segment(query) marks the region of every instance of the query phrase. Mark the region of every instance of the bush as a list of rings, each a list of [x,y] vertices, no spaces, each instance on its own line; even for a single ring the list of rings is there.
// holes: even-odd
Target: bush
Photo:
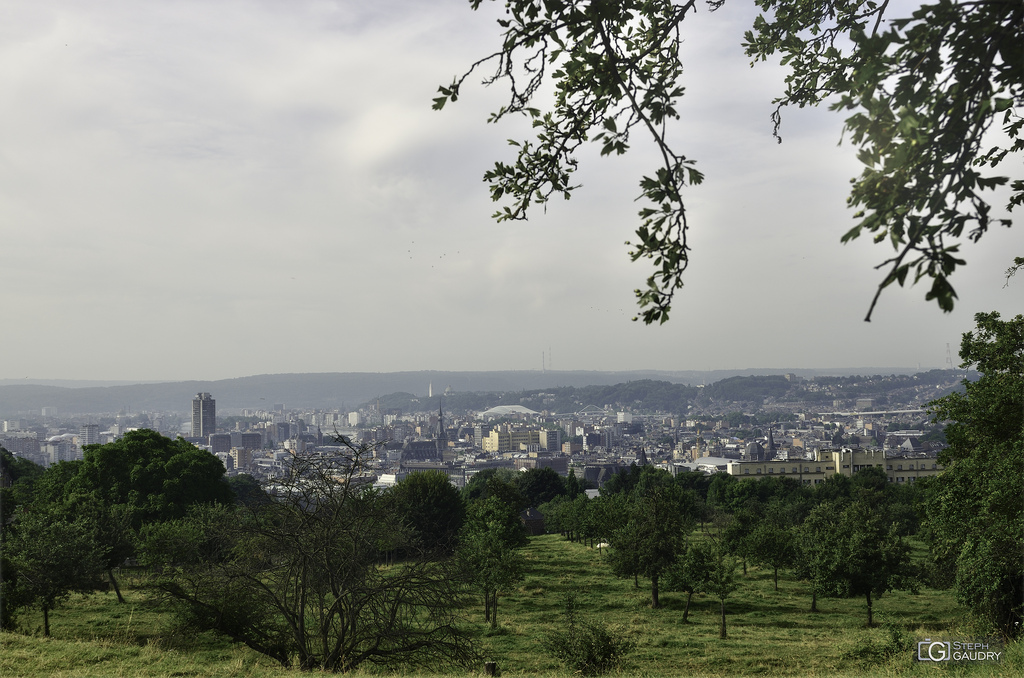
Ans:
[[[585,676],[591,676],[605,673],[615,668],[626,654],[633,649],[633,643],[627,640],[615,637],[604,623],[589,622],[580,617],[578,604],[575,594],[569,593],[566,598],[565,621],[565,631],[552,633],[543,641],[546,650],[570,669]]]

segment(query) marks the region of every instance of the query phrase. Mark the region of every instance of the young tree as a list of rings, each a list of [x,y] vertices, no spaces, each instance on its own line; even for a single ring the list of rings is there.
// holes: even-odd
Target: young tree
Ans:
[[[939,456],[946,469],[928,484],[924,520],[933,558],[954,570],[957,599],[1006,635],[1019,637],[1024,619],[1024,561],[1020,552],[1024,539],[1024,504],[1021,500],[1021,489],[1024,485],[1024,315],[1003,322],[997,313],[977,314],[975,332],[964,334],[960,352],[963,368],[975,366],[982,376],[975,382],[964,381],[964,392],[951,394],[931,404],[936,422],[948,422],[945,432],[949,447]]]
[[[727,639],[727,630],[725,601],[738,587],[735,577],[737,563],[735,557],[729,555],[719,540],[714,540],[711,556],[710,566],[706,572],[706,577],[702,585],[702,589],[719,600],[720,608],[720,618],[719,639]]]
[[[194,627],[213,630],[289,666],[295,663],[303,670],[350,671],[366,663],[387,667],[412,664],[461,665],[476,659],[472,641],[455,623],[462,581],[449,561],[411,555],[395,566],[384,565],[383,555],[407,544],[408,531],[379,495],[358,482],[371,448],[350,446],[346,454],[330,457],[294,457],[289,475],[276,483],[273,502],[250,509],[210,505],[194,507],[186,518],[147,529],[145,554],[152,564],[165,566],[155,586],[179,603],[181,612]]]
[[[548,635],[544,642],[545,649],[574,672],[584,676],[600,675],[611,671],[619,665],[625,655],[633,649],[634,645],[631,641],[615,636],[604,623],[589,621],[582,616],[576,594],[570,592],[566,597],[566,606],[564,614],[564,621],[559,630]]]
[[[669,591],[681,591],[687,593],[687,597],[683,613],[683,624],[688,623],[688,613],[692,598],[695,593],[704,592],[717,564],[717,555],[712,542],[702,541],[691,541],[687,546],[685,552],[665,571],[665,589]]]
[[[865,597],[868,625],[873,626],[873,600],[892,590],[915,590],[917,585],[917,573],[910,560],[909,548],[901,539],[897,525],[885,515],[884,510],[861,501],[855,501],[844,505],[822,504],[812,510],[803,526],[804,534],[801,540],[803,544],[816,543],[812,551],[804,551],[811,559],[813,569],[811,573],[813,591],[834,597]]]
[[[878,294],[891,283],[932,279],[926,298],[949,312],[957,296],[948,279],[960,264],[959,241],[963,235],[977,242],[992,224],[1010,225],[1009,219],[994,219],[984,191],[1009,183],[1011,178],[985,172],[1024,150],[1020,134],[1024,122],[1014,109],[1024,104],[1024,10],[1019,2],[931,0],[907,16],[893,15],[905,6],[859,0],[756,0],[765,11],[743,38],[747,54],[758,61],[780,54],[789,72],[786,92],[775,103],[802,107],[838,97],[837,109],[854,111],[844,124],[866,169],[854,182],[849,201],[861,221],[842,237],[845,242],[867,232],[892,245],[896,253],[879,266],[887,269],[866,317],[870,319]],[[491,116],[492,122],[517,113],[528,116],[536,132],[533,140],[511,141],[517,157],[510,163],[498,161],[485,175],[493,200],[511,200],[494,215],[499,220],[526,220],[530,207],[560,195],[567,199],[575,190],[576,151],[588,140],[600,144],[602,155],[626,153],[636,132],[650,136],[661,164],[639,180],[641,209],[630,258],[652,260],[655,270],[636,294],[644,323],[665,322],[690,260],[689,229],[683,194],[705,177],[669,139],[669,123],[678,117],[676,106],[683,93],[680,51],[684,26],[696,22],[697,0],[595,0],[585,3],[538,0],[508,0],[501,20],[502,46],[439,89],[435,110],[457,100],[466,79],[485,63],[495,68],[484,84],[509,83],[510,99]],[[1008,208],[1024,202],[1024,179],[1012,181]],[[1001,125],[1008,140],[991,148],[985,134],[994,125]],[[535,99],[554,91],[552,110],[542,111]],[[707,0],[711,11],[721,7],[725,0]],[[775,133],[778,138],[780,115],[775,111]],[[484,0],[469,0],[475,10]]]
[[[14,598],[25,605],[38,605],[43,614],[45,637],[50,635],[49,613],[72,593],[90,593],[100,585],[99,578],[103,570],[102,550],[95,540],[95,527],[83,516],[71,522],[58,514],[41,510],[29,510],[20,514],[8,537],[4,539],[4,557],[16,571]]]
[[[659,586],[662,575],[685,549],[686,539],[695,526],[696,501],[692,492],[685,491],[672,484],[649,487],[638,486],[629,508],[629,522],[613,534],[610,543],[612,549],[610,563],[617,576],[633,576],[636,584],[636,575],[643,575],[651,580],[651,608],[660,608]]]
[[[470,503],[466,522],[459,536],[458,560],[467,579],[480,590],[484,599],[485,621],[489,622],[492,629],[497,627],[498,596],[502,591],[506,591],[522,579],[525,561],[517,549],[527,541],[518,511],[495,495],[487,499]]]
[[[773,568],[774,589],[778,592],[778,573],[780,568],[788,567],[794,564],[796,556],[796,551],[793,534],[789,529],[769,520],[762,520],[754,529],[749,536],[749,540],[751,559],[756,564]]]

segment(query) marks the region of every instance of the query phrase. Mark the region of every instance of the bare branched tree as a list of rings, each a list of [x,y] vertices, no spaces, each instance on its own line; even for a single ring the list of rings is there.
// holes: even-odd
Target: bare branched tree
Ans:
[[[187,519],[149,531],[147,543],[151,562],[176,565],[157,581],[157,586],[179,603],[180,609],[192,624],[221,633],[287,665],[345,673],[365,663],[387,666],[407,665],[468,665],[477,659],[472,642],[456,623],[462,586],[449,561],[422,557],[406,543],[407,532],[396,515],[363,480],[364,461],[373,449],[341,440],[346,453],[330,456],[295,456],[288,476],[270,488],[274,501],[253,508],[195,510]],[[400,549],[408,557],[390,565],[384,555]],[[191,554],[176,545],[201,544]]]

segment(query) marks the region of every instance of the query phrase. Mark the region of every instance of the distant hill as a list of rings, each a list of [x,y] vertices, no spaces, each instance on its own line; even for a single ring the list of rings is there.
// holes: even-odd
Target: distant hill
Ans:
[[[711,384],[735,376],[777,375],[790,372],[806,378],[825,375],[876,374],[909,374],[916,370],[885,368],[835,369],[833,370],[773,370],[763,369],[696,371],[524,371],[456,372],[432,371],[379,373],[356,372],[260,375],[226,380],[96,385],[94,381],[82,386],[55,385],[77,383],[53,380],[46,383],[10,380],[0,381],[0,417],[39,413],[43,407],[57,407],[59,414],[96,414],[100,413],[156,411],[187,413],[191,411],[191,399],[197,392],[210,392],[216,400],[219,416],[243,409],[270,409],[275,403],[290,408],[354,409],[361,404],[389,394],[404,393],[423,398],[431,386],[435,397],[449,387],[455,392],[511,392],[566,387],[581,388],[653,380],[685,385]]]

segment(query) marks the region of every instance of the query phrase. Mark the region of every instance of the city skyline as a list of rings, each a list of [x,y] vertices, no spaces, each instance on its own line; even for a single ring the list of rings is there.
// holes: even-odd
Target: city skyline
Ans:
[[[848,179],[860,172],[852,145],[840,145],[842,115],[823,109],[784,112],[781,146],[771,137],[771,100],[783,91],[782,72],[770,63],[751,68],[739,45],[753,9],[730,5],[694,16],[684,47],[686,95],[671,134],[708,178],[688,196],[694,257],[668,323],[653,328],[629,321],[637,312],[632,292],[651,272],[645,262],[630,263],[625,244],[636,227],[637,179],[652,168],[652,151],[640,138],[623,158],[599,158],[597,147],[583,151],[574,200],[550,204],[524,224],[496,224],[482,173],[510,155],[506,141],[530,132],[523,123],[488,125],[485,118],[503,102],[502,92],[473,84],[440,113],[429,109],[437,87],[500,45],[500,3],[472,12],[464,0],[313,3],[165,3],[145,7],[122,0],[87,6],[65,0],[45,4],[14,0],[3,7],[1,83],[8,95],[0,108],[13,134],[0,147],[0,219],[7,257],[0,275],[0,303],[8,320],[0,379],[160,381],[211,380],[279,373],[524,370],[682,370],[945,366],[979,311],[1024,314],[1024,279],[1003,277],[1014,255],[1024,254],[1021,226],[996,229],[962,250],[968,264],[951,279],[960,296],[952,315],[924,300],[925,287],[887,289],[870,324],[862,322],[890,249],[865,240],[844,246],[838,240],[855,222],[845,206]],[[1020,176],[1020,161],[1005,172]]]

